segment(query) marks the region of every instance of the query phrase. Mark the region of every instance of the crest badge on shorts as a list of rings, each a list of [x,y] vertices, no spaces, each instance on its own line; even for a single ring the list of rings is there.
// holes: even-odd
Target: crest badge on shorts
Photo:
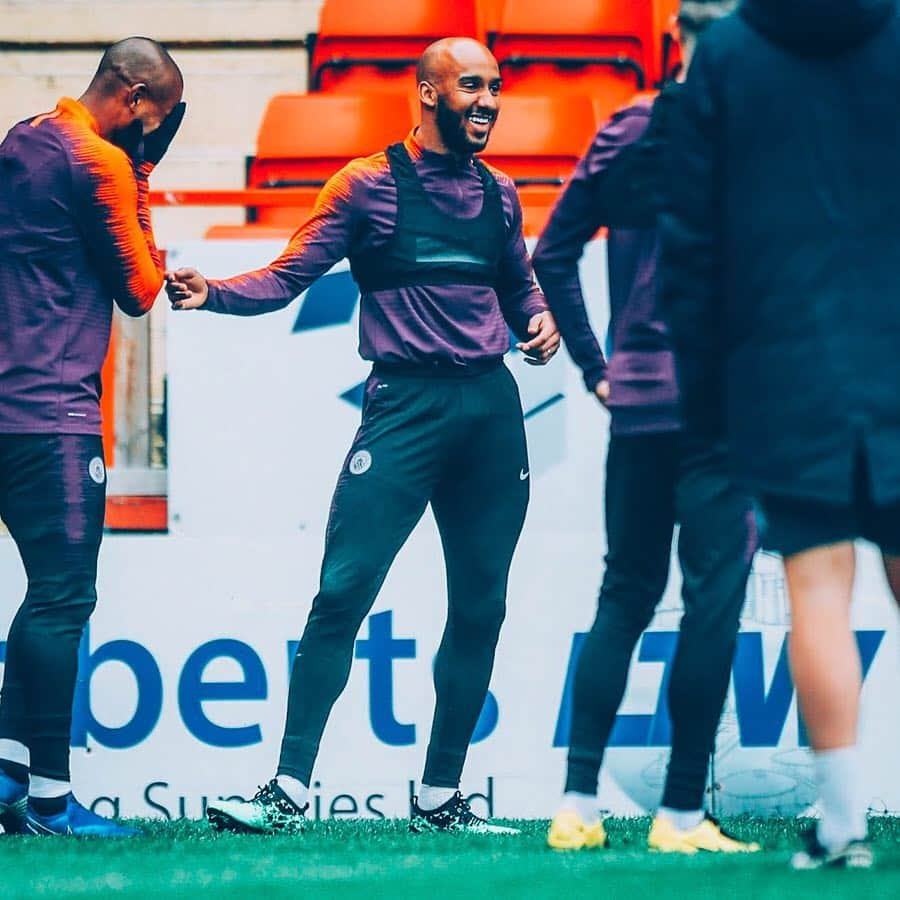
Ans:
[[[99,485],[104,483],[106,475],[105,465],[101,457],[93,457],[88,464],[88,472],[92,480]]]
[[[361,475],[368,471],[372,464],[372,457],[368,450],[359,450],[351,457],[348,468],[351,474],[356,475]]]

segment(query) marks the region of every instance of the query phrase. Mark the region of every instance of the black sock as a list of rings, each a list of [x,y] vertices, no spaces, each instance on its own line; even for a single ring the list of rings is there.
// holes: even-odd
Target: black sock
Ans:
[[[67,804],[67,799],[68,795],[63,795],[59,797],[45,798],[29,797],[29,804],[40,816],[48,816],[57,814],[65,811]]]
[[[0,758],[0,770],[12,779],[20,784],[27,784],[29,779],[29,768],[25,765]]]

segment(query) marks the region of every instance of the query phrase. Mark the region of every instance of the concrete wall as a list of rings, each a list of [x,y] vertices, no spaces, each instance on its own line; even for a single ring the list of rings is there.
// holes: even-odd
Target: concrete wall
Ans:
[[[243,186],[245,158],[253,153],[258,125],[267,100],[274,93],[307,89],[306,35],[316,30],[320,0],[147,0],[141,4],[124,0],[0,0],[0,67],[0,134],[21,118],[52,108],[61,95],[80,96],[94,71],[104,45],[131,34],[146,34],[169,44],[185,75],[188,115],[175,143],[155,174],[153,185],[162,188],[231,188]],[[201,235],[210,223],[243,221],[242,209],[159,209],[154,217],[160,244]]]
[[[59,42],[110,42],[131,34],[145,34],[163,41],[266,40],[302,38],[315,31],[321,0],[143,0],[139,3],[132,0],[0,0],[0,41]]]

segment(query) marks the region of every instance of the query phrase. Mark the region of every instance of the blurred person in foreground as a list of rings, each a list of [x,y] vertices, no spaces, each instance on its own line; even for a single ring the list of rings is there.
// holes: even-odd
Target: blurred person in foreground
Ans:
[[[764,547],[783,554],[791,608],[790,662],[800,706],[813,750],[822,817],[791,862],[797,870],[833,865],[864,868],[872,864],[857,738],[861,684],[860,659],[850,620],[856,538],[868,539],[880,548],[894,596],[900,588],[900,307],[896,294],[900,265],[900,183],[895,175],[900,129],[896,107],[900,89],[900,21],[895,0],[744,0],[737,15],[713,26],[697,50],[677,114],[671,118],[667,208],[661,219],[664,305],[677,354],[684,414],[692,432],[728,441],[734,473],[757,500]]]
[[[27,577],[27,594],[10,627],[0,703],[0,823],[9,832],[118,836],[134,832],[93,814],[74,799],[70,788],[69,740],[79,641],[96,601],[96,571],[104,518],[106,478],[101,437],[100,370],[108,349],[113,303],[131,317],[149,311],[163,284],[164,272],[151,230],[147,178],[165,152],[184,114],[182,75],[165,48],[150,39],[134,37],[108,48],[88,89],[80,99],[62,98],[53,111],[26,120],[12,128],[0,146],[0,513],[20,553]]]
[[[683,577],[684,614],[667,692],[672,722],[671,754],[662,799],[647,840],[650,849],[692,855],[700,851],[729,853],[759,850],[727,834],[704,810],[709,761],[728,686],[747,580],[756,543],[749,498],[732,484],[722,443],[686,433],[681,419],[672,344],[660,308],[658,210],[658,174],[665,151],[664,120],[670,106],[677,104],[682,85],[673,83],[660,97],[641,95],[600,130],[556,206],[534,254],[534,267],[569,353],[582,370],[587,388],[611,414],[611,432],[606,467],[605,515],[607,534],[606,566],[595,621],[582,646],[576,671],[565,793],[547,836],[551,848],[574,850],[605,846],[606,838],[597,799],[599,771],[625,689],[634,647],[652,618],[668,581],[674,528],[680,524],[677,550]],[[609,358],[605,358],[591,326],[579,283],[578,262],[584,247],[601,226],[609,226],[607,245],[610,295]],[[679,23],[686,66],[699,34],[714,20],[733,10],[736,3],[687,0],[680,5]]]
[[[330,511],[320,583],[292,669],[285,729],[276,776],[248,802],[217,801],[208,805],[209,820],[218,828],[256,832],[296,832],[303,828],[312,771],[330,710],[348,681],[355,638],[396,556],[430,503],[440,533],[447,571],[449,612],[434,668],[436,707],[421,789],[412,803],[410,831],[515,832],[476,817],[458,788],[470,740],[486,697],[505,608],[508,574],[529,499],[529,471],[522,410],[515,380],[503,363],[511,327],[531,364],[545,365],[560,346],[556,326],[534,281],[522,234],[522,211],[513,181],[472,157],[486,146],[500,110],[501,79],[495,57],[474,39],[440,40],[425,51],[416,69],[422,123],[402,141],[371,157],[354,160],[325,185],[310,219],[300,227],[281,256],[268,267],[221,281],[207,281],[193,268],[171,273],[167,289],[174,308],[250,316],[282,309],[345,256],[361,291],[360,354],[374,364],[366,385],[362,422],[341,470]]]

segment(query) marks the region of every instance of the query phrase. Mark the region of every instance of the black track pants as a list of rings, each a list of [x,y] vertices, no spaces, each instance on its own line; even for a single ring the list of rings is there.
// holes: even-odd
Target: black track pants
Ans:
[[[467,748],[487,693],[499,631],[504,617],[509,567],[524,519],[529,493],[529,474],[522,412],[516,383],[506,367],[500,367],[468,378],[430,377],[380,372],[369,378],[362,423],[342,469],[332,502],[319,588],[299,647],[292,674],[279,770],[308,784],[326,721],[349,676],[355,636],[370,608],[396,555],[431,502],[443,545],[449,590],[447,623],[434,668],[436,707],[423,780],[432,786],[458,786]]]
[[[609,447],[606,484],[607,563],[594,624],[584,642],[575,677],[573,711],[566,790],[592,794],[596,792],[599,770],[615,717],[623,697],[632,654],[639,637],[648,625],[667,583],[674,524],[680,522],[678,553],[683,575],[684,614],[669,683],[669,704],[673,730],[672,751],[662,803],[674,809],[702,809],[707,768],[728,686],[738,627],[756,538],[749,502],[730,482],[721,450],[671,433],[612,437]]]
[[[96,603],[96,571],[104,517],[106,484],[101,437],[81,435],[0,435],[0,514],[17,545],[27,576],[27,594],[10,627],[0,705],[0,737],[20,741],[30,748],[31,774],[66,781],[69,776],[69,750],[72,706],[77,670],[77,652],[83,629]]]

